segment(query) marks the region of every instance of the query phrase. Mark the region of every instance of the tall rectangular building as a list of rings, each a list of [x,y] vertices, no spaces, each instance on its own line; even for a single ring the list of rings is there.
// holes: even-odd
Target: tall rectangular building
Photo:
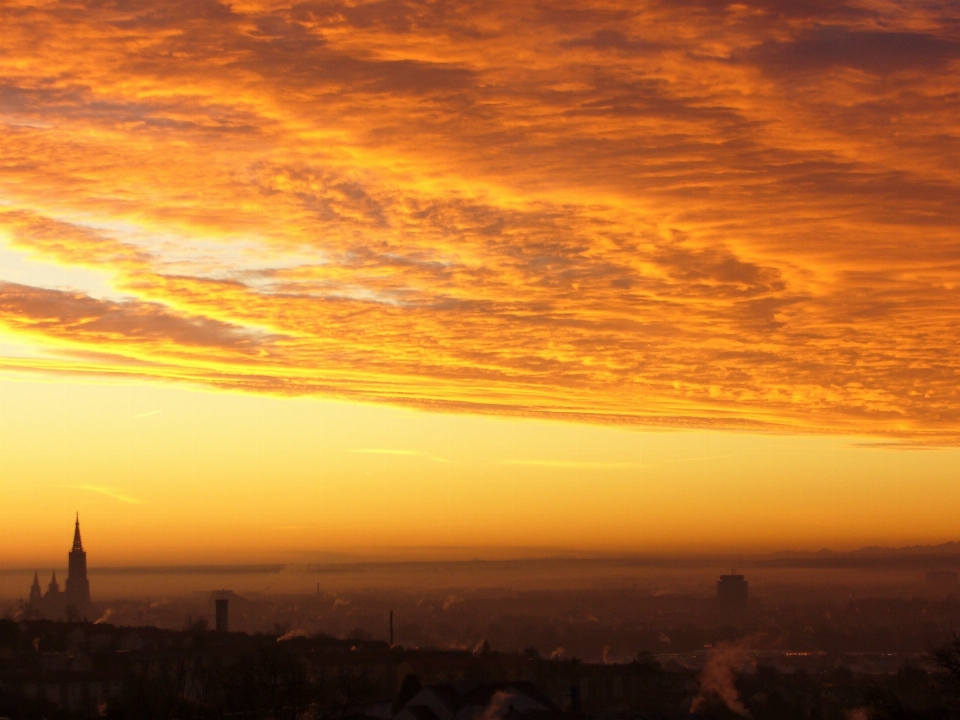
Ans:
[[[727,616],[740,616],[746,613],[748,605],[748,583],[742,574],[732,574],[726,575],[721,575],[717,585],[717,593],[721,612]]]

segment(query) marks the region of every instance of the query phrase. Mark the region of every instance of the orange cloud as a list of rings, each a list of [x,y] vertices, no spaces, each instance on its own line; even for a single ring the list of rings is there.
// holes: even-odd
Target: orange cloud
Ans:
[[[957,15],[941,4],[827,3],[527,3],[511,4],[212,2],[199,3],[7,3],[1,11],[6,51],[0,58],[0,227],[11,245],[52,264],[105,268],[124,302],[46,287],[3,286],[3,323],[49,348],[44,358],[5,358],[3,367],[71,373],[122,373],[267,393],[311,393],[433,408],[675,427],[716,427],[855,433],[920,442],[955,443],[960,437],[960,243]]]

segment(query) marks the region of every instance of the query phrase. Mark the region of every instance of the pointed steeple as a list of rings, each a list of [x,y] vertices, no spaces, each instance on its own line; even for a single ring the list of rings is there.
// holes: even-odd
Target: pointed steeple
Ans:
[[[37,570],[35,574],[32,586],[30,592],[30,604],[36,604],[42,599],[42,592]]]
[[[78,551],[76,550],[82,551],[83,550],[80,531],[78,511],[76,515],[75,532],[73,542],[72,551]]]
[[[47,596],[56,595],[60,592],[59,583],[57,582],[55,569],[52,574],[51,580],[48,586]]]
[[[86,554],[83,548],[81,537],[78,512],[75,519],[75,530],[72,548],[68,555],[68,573],[65,586],[65,593],[67,600],[77,608],[85,608],[89,605],[90,599],[89,581],[87,577]]]

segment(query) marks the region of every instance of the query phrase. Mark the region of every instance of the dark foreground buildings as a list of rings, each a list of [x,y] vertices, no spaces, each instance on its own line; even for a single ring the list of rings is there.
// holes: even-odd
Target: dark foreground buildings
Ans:
[[[405,649],[382,641],[209,631],[202,624],[180,631],[79,622],[0,619],[0,718],[50,720],[73,718],[284,720],[693,720],[733,720],[744,716],[759,720],[849,720],[852,716],[892,720],[957,720],[960,716],[959,696],[947,692],[960,684],[960,672],[939,674],[908,666],[895,673],[870,676],[839,665],[817,672],[782,672],[759,663],[750,672],[730,667],[718,675],[692,668],[663,666],[641,652],[630,662],[605,664],[542,658],[531,648],[518,654],[489,651]],[[949,667],[960,667],[960,639],[946,650]]]
[[[32,617],[58,619],[80,619],[86,617],[90,609],[90,589],[87,574],[86,554],[82,545],[78,515],[77,514],[73,542],[68,558],[68,573],[64,588],[61,592],[54,570],[46,592],[42,592],[38,574],[36,571],[27,606],[27,614]]]
[[[215,632],[198,625],[182,632],[148,627],[128,628],[85,622],[0,620],[0,717],[17,718],[220,718],[336,720],[436,720],[516,720],[585,720],[585,714],[637,707],[653,699],[682,709],[696,690],[695,674],[659,674],[652,662],[607,665],[543,659],[534,654],[405,649],[380,641]]]

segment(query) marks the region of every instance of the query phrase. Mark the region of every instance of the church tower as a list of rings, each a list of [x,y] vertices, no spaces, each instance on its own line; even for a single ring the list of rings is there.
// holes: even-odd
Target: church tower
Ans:
[[[79,610],[86,609],[90,602],[89,582],[87,577],[86,554],[82,546],[78,514],[77,514],[72,548],[68,556],[68,574],[65,586],[65,598],[66,602],[73,605]]]

